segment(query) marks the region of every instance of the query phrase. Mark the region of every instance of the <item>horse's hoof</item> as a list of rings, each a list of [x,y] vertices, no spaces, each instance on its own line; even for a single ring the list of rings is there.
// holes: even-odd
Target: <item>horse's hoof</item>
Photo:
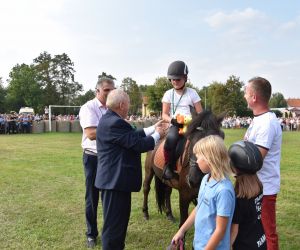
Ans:
[[[149,215],[145,215],[144,213],[144,218],[145,220],[149,220]]]
[[[176,222],[176,221],[173,215],[169,215],[168,214],[167,219],[174,223]]]

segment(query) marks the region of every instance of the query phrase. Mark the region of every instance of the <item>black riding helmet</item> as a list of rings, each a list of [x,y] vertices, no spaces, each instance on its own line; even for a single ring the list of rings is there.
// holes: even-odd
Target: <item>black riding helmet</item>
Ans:
[[[231,145],[228,152],[234,167],[242,172],[250,174],[254,174],[262,168],[263,163],[263,159],[261,153],[258,148],[254,143],[247,141],[238,141]]]
[[[186,64],[182,61],[174,61],[169,65],[167,75],[168,79],[178,79],[183,76],[187,76],[188,74],[188,68]]]

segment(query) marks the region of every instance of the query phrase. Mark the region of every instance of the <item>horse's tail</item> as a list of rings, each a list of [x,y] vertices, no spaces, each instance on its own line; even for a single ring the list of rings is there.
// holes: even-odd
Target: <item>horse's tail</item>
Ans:
[[[167,185],[165,184],[155,175],[155,182],[156,200],[159,212],[162,213],[162,211],[166,209],[166,189]]]

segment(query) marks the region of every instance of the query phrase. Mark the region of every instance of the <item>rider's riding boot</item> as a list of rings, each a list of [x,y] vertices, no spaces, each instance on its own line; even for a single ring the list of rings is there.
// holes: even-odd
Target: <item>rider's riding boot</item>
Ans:
[[[173,168],[172,168],[170,163],[167,163],[164,167],[163,174],[162,178],[167,180],[172,179],[174,175]]]
[[[162,178],[168,180],[173,178],[173,169],[170,163],[170,154],[169,150],[164,149],[165,166],[164,166]]]

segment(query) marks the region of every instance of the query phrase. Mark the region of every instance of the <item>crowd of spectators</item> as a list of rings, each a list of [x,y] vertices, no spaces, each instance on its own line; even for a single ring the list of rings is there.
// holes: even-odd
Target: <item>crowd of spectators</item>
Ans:
[[[39,122],[45,120],[49,120],[48,114],[39,115],[39,114],[34,115],[26,114],[18,114],[14,112],[8,114],[0,114],[0,134],[30,133],[32,129],[32,122]],[[252,121],[252,117],[237,117],[225,117],[222,123],[222,127],[227,129],[240,128],[247,128]],[[294,117],[292,118],[278,118],[283,131],[300,131],[300,117]],[[141,122],[149,120],[156,120],[161,118],[154,115],[149,115],[144,117],[139,115],[131,115],[127,118],[128,122],[133,121]],[[78,115],[68,114],[70,115],[63,115],[52,115],[51,120],[62,121],[70,121],[79,120]]]
[[[161,117],[154,115],[143,116],[139,115],[132,115],[128,116],[126,120],[129,121],[141,121],[152,120],[156,120],[161,119]]]
[[[3,134],[8,134],[27,133],[31,133],[32,129],[32,123],[35,122],[40,122],[44,120],[49,120],[48,114],[38,115],[40,114],[31,115],[33,114],[17,114],[16,112],[12,112],[8,114],[0,114],[0,133]],[[73,114],[69,115],[52,115],[50,120],[65,121],[70,121],[77,120],[79,119],[78,115],[74,115]]]
[[[233,116],[235,117],[225,117],[222,123],[222,127],[227,129],[234,128],[246,128],[251,124],[252,120],[252,118],[250,117],[237,117]],[[300,117],[293,117],[291,118],[278,118],[278,122],[279,122],[283,131],[300,131]]]
[[[279,118],[279,121],[283,130],[288,131],[300,131],[300,117],[294,117],[292,118]]]
[[[223,119],[222,124],[222,128],[229,129],[244,128],[248,128],[251,123],[253,118],[251,117],[242,117],[234,116],[232,117],[228,116]],[[280,124],[283,131],[300,131],[300,117],[293,117],[291,118],[278,118],[278,120]],[[130,115],[127,119],[130,123],[130,121],[137,122],[142,122],[148,120],[154,120],[161,119],[161,117],[153,115],[149,115],[144,117],[139,115]]]
[[[252,118],[250,117],[237,117],[233,116],[235,117],[225,117],[222,122],[222,127],[227,129],[232,128],[248,128],[252,121]]]

